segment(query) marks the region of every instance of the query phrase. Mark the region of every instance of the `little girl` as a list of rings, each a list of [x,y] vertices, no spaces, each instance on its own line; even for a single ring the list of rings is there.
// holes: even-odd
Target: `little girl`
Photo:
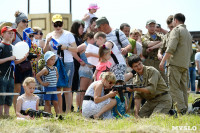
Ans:
[[[57,91],[56,85],[57,87],[58,73],[57,68],[54,66],[56,58],[56,55],[51,51],[49,51],[45,53],[44,57],[46,64],[46,65],[38,74],[37,72],[36,78],[43,87],[44,85],[45,92],[53,91]],[[58,98],[56,94],[46,94],[44,95],[45,105],[45,111],[51,113],[51,100],[53,103],[53,105],[57,116],[60,113],[58,105]],[[44,76],[44,83],[41,79],[41,76]]]
[[[88,8],[89,12],[86,14],[84,16],[82,20],[83,21],[85,22],[84,33],[86,31],[90,24],[90,20],[94,17],[96,17],[96,15],[94,13],[98,10],[96,9],[100,9],[99,8],[96,3],[91,3]]]
[[[36,86],[36,82],[34,78],[32,77],[28,77],[24,80],[23,85],[25,92],[24,94],[18,97],[16,107],[16,116],[19,118],[23,118],[28,119],[32,118],[28,115],[25,115],[27,116],[21,114],[20,111],[23,110],[25,111],[30,108],[30,109],[34,110],[38,110],[39,108],[39,98],[38,96],[33,94],[34,91]]]
[[[108,48],[104,45],[102,46],[100,46],[99,51],[99,62],[96,67],[96,69],[94,73],[93,77],[95,81],[100,80],[99,76],[100,76],[102,72],[105,72],[110,71],[111,66],[112,64],[109,60],[111,57],[111,52],[109,48]]]
[[[119,93],[117,93],[117,96],[116,94],[115,98],[117,102],[117,104],[112,110],[112,114],[115,118],[119,119],[117,118],[130,117],[127,113],[126,115],[126,113],[128,109],[127,101],[125,95],[124,98],[123,103],[120,98]],[[124,83],[124,81],[122,81],[118,80],[117,82],[116,80],[116,85],[123,85]]]

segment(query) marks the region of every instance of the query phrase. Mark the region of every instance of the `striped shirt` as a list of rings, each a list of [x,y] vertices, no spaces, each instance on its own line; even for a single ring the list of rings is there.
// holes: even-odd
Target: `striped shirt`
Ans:
[[[117,46],[120,51],[123,46],[124,49],[126,46],[130,44],[125,34],[120,30],[119,31],[119,38],[122,44],[122,47],[121,46],[118,41],[117,38],[116,34],[116,30],[112,30],[109,34],[106,35],[106,40],[110,40],[114,42]]]
[[[48,87],[56,87],[57,85],[57,79],[56,72],[56,68],[54,65],[53,69],[50,69],[50,68],[46,66],[47,70],[48,70],[48,74],[46,75],[44,75],[44,82],[48,82],[49,83]]]

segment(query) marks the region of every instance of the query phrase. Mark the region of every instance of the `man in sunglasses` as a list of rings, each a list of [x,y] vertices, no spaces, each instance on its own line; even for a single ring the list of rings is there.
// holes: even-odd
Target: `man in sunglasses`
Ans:
[[[136,91],[135,96],[134,94],[135,104],[135,117],[149,117],[154,113],[163,113],[167,114],[171,108],[172,104],[172,99],[169,93],[169,89],[166,84],[159,71],[155,68],[151,66],[146,66],[142,64],[141,58],[137,55],[133,55],[129,57],[128,58],[128,63],[131,68],[136,71],[136,75],[133,79],[133,84],[137,85],[138,86],[145,86],[142,88],[136,88],[130,89],[126,88],[131,92]],[[143,99],[147,100],[141,108],[141,100]]]

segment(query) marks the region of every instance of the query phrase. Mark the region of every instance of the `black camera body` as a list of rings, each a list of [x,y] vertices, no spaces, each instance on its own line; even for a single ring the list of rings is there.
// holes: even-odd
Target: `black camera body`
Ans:
[[[30,60],[36,58],[37,58],[37,54],[31,53],[29,53],[28,58],[27,56],[28,60]]]

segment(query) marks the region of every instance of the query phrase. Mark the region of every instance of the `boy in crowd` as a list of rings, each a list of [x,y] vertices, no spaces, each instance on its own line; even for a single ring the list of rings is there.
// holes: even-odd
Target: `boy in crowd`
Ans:
[[[10,67],[11,63],[11,61],[15,60],[15,56],[12,55],[12,46],[11,44],[15,34],[16,30],[8,26],[4,26],[1,30],[2,37],[3,39],[1,43],[0,44],[0,93],[5,92],[14,92],[14,72],[12,68]],[[4,115],[3,114],[3,108],[4,110],[4,114],[5,116],[9,116],[9,109],[12,104],[13,96],[0,96],[0,116]]]

